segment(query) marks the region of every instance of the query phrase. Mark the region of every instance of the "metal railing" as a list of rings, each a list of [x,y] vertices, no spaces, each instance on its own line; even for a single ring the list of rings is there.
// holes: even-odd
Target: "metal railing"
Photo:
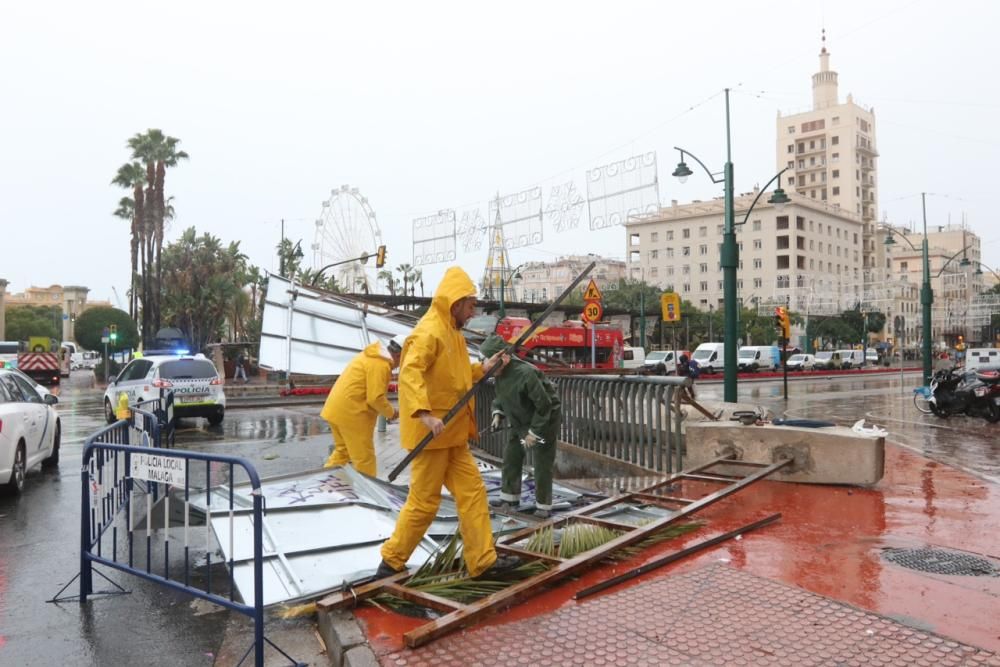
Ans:
[[[95,433],[85,442],[81,476],[80,603],[95,593],[93,586],[94,565],[101,565],[211,602],[249,617],[254,623],[254,641],[240,660],[241,665],[253,651],[255,665],[263,667],[265,641],[293,664],[300,664],[264,636],[263,545],[263,504],[258,473],[250,462],[239,457],[160,448],[163,433],[159,416],[134,406],[132,419],[119,421]],[[235,535],[244,531],[252,533],[252,600],[239,599],[234,571]],[[252,488],[252,509],[234,495],[232,487],[245,479]],[[227,559],[212,561],[218,547],[214,534],[228,535]],[[203,512],[192,517],[193,498],[203,493]],[[212,485],[227,484],[229,494],[212,494]],[[222,565],[226,573],[213,572]],[[126,592],[112,581],[118,590],[110,593]],[[239,560],[251,560],[245,552]],[[197,525],[203,515],[204,529]]]
[[[658,472],[671,472],[681,469],[681,412],[670,408],[678,401],[680,388],[689,384],[689,379],[676,377],[591,375],[587,376],[552,376],[548,378],[556,386],[561,403],[560,439],[583,449],[620,461]],[[492,403],[495,397],[495,386],[489,383],[480,389],[476,397],[476,419],[479,426],[488,426],[491,421]],[[487,430],[481,434],[479,446],[492,455],[501,457],[508,435],[506,431],[490,434]],[[528,451],[527,464],[533,464],[533,458]]]

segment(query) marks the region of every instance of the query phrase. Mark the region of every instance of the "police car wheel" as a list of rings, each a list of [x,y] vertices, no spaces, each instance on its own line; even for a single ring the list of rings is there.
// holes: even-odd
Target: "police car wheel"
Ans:
[[[117,419],[110,401],[106,398],[104,402],[104,407],[105,417],[108,424],[116,423]]]
[[[211,415],[207,417],[208,423],[212,426],[218,426],[223,422],[224,418],[224,413],[219,413],[217,414]]]

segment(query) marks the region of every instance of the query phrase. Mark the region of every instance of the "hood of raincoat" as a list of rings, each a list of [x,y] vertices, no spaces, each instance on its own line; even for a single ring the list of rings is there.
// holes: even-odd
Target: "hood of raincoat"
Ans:
[[[480,344],[479,349],[482,355],[487,358],[491,357],[498,352],[506,348],[507,344],[505,340],[500,336],[494,333],[488,336],[483,343]]]
[[[474,282],[462,268],[456,266],[448,268],[432,299],[432,307],[445,322],[453,322],[451,311],[452,306],[461,299],[476,295],[477,291]]]

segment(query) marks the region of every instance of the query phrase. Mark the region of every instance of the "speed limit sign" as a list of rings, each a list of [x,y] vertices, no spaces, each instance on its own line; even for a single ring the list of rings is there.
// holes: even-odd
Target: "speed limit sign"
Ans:
[[[600,302],[596,301],[590,301],[585,304],[582,315],[583,319],[588,322],[593,323],[601,321],[603,314],[603,308]]]

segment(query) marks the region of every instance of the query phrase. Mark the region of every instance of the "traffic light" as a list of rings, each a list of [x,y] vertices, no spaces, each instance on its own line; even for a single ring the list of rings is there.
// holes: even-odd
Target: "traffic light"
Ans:
[[[775,308],[774,313],[774,324],[779,333],[779,336],[786,341],[790,339],[790,322],[786,308],[780,306]]]
[[[112,323],[109,327],[109,334],[110,342],[114,345],[117,341],[117,325]]]
[[[376,257],[376,268],[381,268],[385,265],[386,251],[386,245],[380,245],[377,250]]]

